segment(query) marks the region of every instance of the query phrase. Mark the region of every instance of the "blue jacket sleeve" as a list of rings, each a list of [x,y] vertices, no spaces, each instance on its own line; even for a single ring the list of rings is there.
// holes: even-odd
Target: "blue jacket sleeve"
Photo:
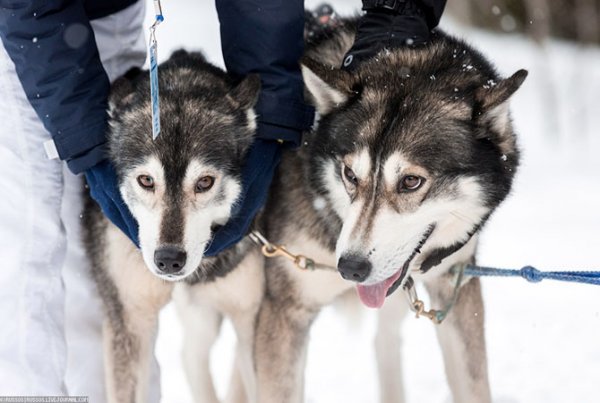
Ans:
[[[93,33],[82,0],[0,0],[0,36],[9,55],[16,67],[16,71],[30,102],[54,141],[60,158],[67,161],[69,168],[76,174],[94,165],[105,157],[104,153],[107,125],[107,100],[110,86],[108,78],[101,64]]]
[[[266,139],[279,139],[299,144],[302,132],[311,127],[314,117],[314,109],[305,103],[303,97],[303,82],[300,70],[299,61],[303,54],[304,0],[217,0],[217,9],[219,17],[223,56],[228,71],[240,78],[250,73],[260,73],[263,88],[256,106],[258,118],[258,137]]]

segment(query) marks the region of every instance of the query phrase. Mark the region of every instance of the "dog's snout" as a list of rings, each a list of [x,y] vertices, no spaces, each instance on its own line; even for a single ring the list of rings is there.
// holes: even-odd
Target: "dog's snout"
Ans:
[[[371,271],[372,266],[369,260],[359,256],[353,255],[348,256],[343,256],[339,259],[338,264],[338,269],[344,279],[359,282],[363,282],[369,275]]]
[[[181,271],[185,265],[187,257],[186,251],[176,246],[162,246],[155,251],[154,256],[154,261],[158,269],[165,274],[175,274]]]

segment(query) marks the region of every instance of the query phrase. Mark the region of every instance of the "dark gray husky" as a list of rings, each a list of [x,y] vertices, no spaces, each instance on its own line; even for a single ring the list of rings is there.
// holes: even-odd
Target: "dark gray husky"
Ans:
[[[222,314],[229,315],[239,333],[238,368],[250,396],[255,395],[251,352],[255,317],[263,292],[263,262],[258,249],[246,239],[213,259],[203,257],[212,229],[227,222],[241,189],[240,171],[246,151],[252,142],[256,127],[253,109],[260,87],[259,76],[250,76],[237,85],[222,71],[208,64],[201,55],[178,51],[159,68],[162,131],[157,139],[152,139],[150,94],[148,73],[138,74],[133,78],[124,77],[115,82],[110,97],[110,157],[115,164],[124,200],[139,223],[140,250],[136,249],[128,239],[102,215],[93,201],[87,203],[85,215],[86,242],[104,308],[105,367],[109,402],[148,403],[149,370],[156,332],[158,311],[170,300],[175,281],[181,280],[196,291],[193,295],[182,291],[182,299],[188,298],[197,311],[207,310],[208,323],[200,323],[194,311],[186,317],[187,326],[214,328],[210,320],[219,321]],[[204,332],[199,339],[187,343],[186,355],[193,364],[206,362],[201,368],[208,368],[208,351],[200,348],[211,344],[210,335]],[[212,386],[192,382],[198,401],[217,401]],[[200,377],[209,375],[194,373]]]
[[[321,116],[317,129],[306,135],[304,148],[286,153],[273,187],[264,217],[268,239],[325,265],[337,266],[339,272],[326,270],[302,271],[281,257],[266,262],[266,294],[259,312],[255,353],[260,403],[302,402],[304,365],[310,326],[322,307],[353,286],[366,307],[382,307],[377,344],[383,402],[403,402],[398,340],[394,338],[407,305],[395,295],[388,298],[409,276],[424,283],[434,306],[443,307],[452,297],[456,280],[450,270],[454,265],[473,262],[479,230],[510,190],[519,158],[507,102],[528,74],[522,70],[502,80],[488,61],[478,52],[460,40],[438,31],[424,47],[384,50],[351,73],[337,69],[353,40],[356,21],[346,21],[343,25],[314,37],[308,45],[303,66],[305,83]],[[483,324],[484,318],[479,279],[463,278],[455,306],[437,330],[454,402],[490,402]]]

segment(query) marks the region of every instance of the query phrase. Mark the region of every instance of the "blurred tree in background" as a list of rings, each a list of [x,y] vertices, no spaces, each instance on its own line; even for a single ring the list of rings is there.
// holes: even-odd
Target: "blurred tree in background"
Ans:
[[[538,41],[542,41],[550,36],[588,44],[600,44],[600,0],[458,0],[449,0],[446,11],[456,19],[464,23],[488,29],[504,32],[519,32],[529,35]]]

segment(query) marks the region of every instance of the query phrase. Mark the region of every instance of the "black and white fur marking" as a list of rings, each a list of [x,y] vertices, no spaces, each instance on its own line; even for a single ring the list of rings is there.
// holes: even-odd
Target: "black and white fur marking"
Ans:
[[[519,157],[508,109],[508,100],[526,78],[523,69],[502,80],[488,61],[470,45],[441,32],[434,33],[430,42],[423,47],[385,50],[350,73],[338,68],[353,39],[357,21],[348,21],[311,38],[302,67],[306,86],[321,117],[317,129],[306,135],[304,148],[285,154],[265,212],[266,231],[271,242],[285,244],[289,249],[330,266],[350,261],[354,270],[365,269],[357,277],[360,298],[369,306],[382,306],[376,344],[383,402],[404,402],[397,331],[403,310],[395,300],[404,296],[393,292],[404,280],[408,272],[427,287],[433,306],[442,306],[450,299],[455,282],[448,272],[453,264],[474,262],[478,229],[509,193]],[[259,313],[256,347],[260,403],[303,402],[303,373],[310,327],[321,308],[356,285],[329,271],[299,272],[290,262],[280,258],[266,261],[266,294]],[[437,329],[454,402],[490,402],[483,325],[483,309],[478,279],[465,279],[452,312]]]

